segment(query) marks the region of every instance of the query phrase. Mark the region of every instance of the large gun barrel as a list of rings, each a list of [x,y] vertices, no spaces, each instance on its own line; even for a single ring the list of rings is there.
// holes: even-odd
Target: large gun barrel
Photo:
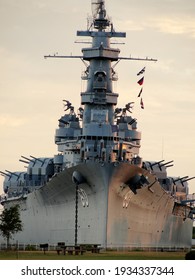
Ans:
[[[19,175],[14,172],[13,172],[6,170],[5,171],[12,175],[17,176],[15,177],[19,178]]]
[[[137,121],[135,118],[131,120],[128,124],[131,125]]]
[[[6,173],[2,171],[0,171],[0,174],[4,176],[11,177],[11,175]]]
[[[25,163],[25,164],[29,164],[29,161],[24,161],[26,160],[19,159],[19,161]]]
[[[183,180],[182,181],[183,183],[193,179],[195,179],[195,177],[193,177]],[[188,177],[188,176],[187,175],[187,177]],[[183,177],[183,179],[184,179],[184,178]]]
[[[163,163],[164,164],[160,164],[161,168],[163,166],[169,165],[167,164],[173,163],[173,160],[171,160],[171,161]]]
[[[167,168],[174,166],[173,164],[169,164],[171,165],[166,165],[166,169]]]
[[[29,156],[35,160],[40,161],[42,163],[44,163],[44,161],[31,155]]]
[[[151,168],[154,166],[159,164],[165,160],[162,160],[157,162],[151,163],[150,164]]]
[[[33,161],[35,161],[24,156],[21,156],[22,158],[28,161],[28,163]]]
[[[186,176],[182,177],[180,179],[180,177],[176,179],[174,179],[172,178],[174,184],[178,181],[188,178],[190,176]]]

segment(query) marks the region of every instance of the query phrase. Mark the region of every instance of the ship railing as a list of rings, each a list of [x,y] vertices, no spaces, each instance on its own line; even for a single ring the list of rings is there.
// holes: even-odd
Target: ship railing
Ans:
[[[169,252],[186,251],[190,250],[192,248],[193,244],[189,245],[190,246],[185,245],[181,246],[177,245],[173,246],[165,244],[150,246],[142,244],[143,245],[133,244],[128,244],[130,245],[124,247],[124,245],[117,244],[117,246],[108,246],[107,248],[101,247],[101,249],[109,250],[134,251],[152,251]],[[28,243],[22,243],[17,242],[9,244],[9,248],[10,250],[27,251],[44,251],[44,249],[39,247],[42,244]],[[58,244],[47,244],[47,251],[54,251],[58,248]],[[0,251],[7,250],[7,244],[4,242],[0,243]]]
[[[24,243],[14,242],[16,243],[12,243],[9,245],[9,249],[11,250],[28,251],[41,251],[39,250],[43,251],[42,247],[41,249],[40,246],[42,244],[34,243]],[[48,244],[48,251],[55,251],[57,246],[57,244]],[[6,243],[5,242],[1,242],[3,243],[0,243],[0,251],[5,250],[8,248]]]
[[[165,245],[161,244],[152,246],[152,245],[150,246],[142,244],[143,245],[131,244],[130,245],[125,247],[122,245],[118,245],[115,247],[108,248],[109,250],[134,251],[140,251],[163,252],[175,252],[182,251],[184,252],[190,250],[192,246],[192,244],[188,246],[182,245],[181,246],[177,245],[173,246],[164,244]]]

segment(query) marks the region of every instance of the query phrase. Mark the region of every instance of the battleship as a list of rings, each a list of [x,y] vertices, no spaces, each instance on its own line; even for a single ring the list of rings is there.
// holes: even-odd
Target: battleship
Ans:
[[[147,161],[141,158],[139,152],[141,145],[141,132],[137,130],[137,119],[132,116],[133,102],[129,102],[121,108],[117,107],[119,94],[113,91],[113,84],[119,79],[114,67],[122,60],[139,60],[153,63],[157,59],[125,57],[120,56],[120,49],[113,47],[112,38],[126,38],[126,32],[116,32],[113,24],[107,14],[104,0],[92,0],[92,14],[85,31],[77,31],[77,36],[90,38],[90,46],[82,49],[82,55],[74,56],[46,55],[46,59],[61,58],[81,59],[85,66],[85,70],[81,77],[86,83],[86,90],[80,93],[81,103],[79,108],[76,110],[69,97],[63,100],[64,104],[64,114],[58,119],[58,126],[55,133],[55,143],[58,149],[56,155],[49,157],[21,156],[20,161],[26,164],[27,170],[23,172],[1,171],[1,175],[5,177],[3,185],[4,193],[1,197],[1,204],[7,209],[15,204],[19,205],[21,219],[23,224],[23,231],[13,236],[19,243],[33,244],[42,243],[55,244],[62,242],[69,244],[99,244],[104,248],[115,248],[119,249],[136,248],[191,248],[194,209],[193,201],[188,198],[188,181],[194,178],[184,177],[169,177],[166,170],[173,165],[173,161]],[[145,72],[143,67],[139,74]]]

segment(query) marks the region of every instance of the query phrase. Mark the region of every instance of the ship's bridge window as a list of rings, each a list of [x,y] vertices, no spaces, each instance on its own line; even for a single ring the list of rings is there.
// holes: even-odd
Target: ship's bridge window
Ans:
[[[106,72],[104,71],[96,71],[94,74],[95,77],[98,78],[105,78],[106,76]]]
[[[106,78],[106,72],[104,71],[96,71],[94,74],[94,83],[93,85],[94,89],[106,89],[107,85]]]

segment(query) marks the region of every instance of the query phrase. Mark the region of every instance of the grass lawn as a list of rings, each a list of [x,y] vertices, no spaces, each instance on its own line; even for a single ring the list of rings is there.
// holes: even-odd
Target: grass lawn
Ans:
[[[54,251],[47,251],[45,254],[41,251],[19,251],[18,253],[15,251],[0,251],[0,260],[13,260],[17,259],[22,260],[184,260],[186,252],[145,252],[137,251],[125,252],[109,251],[101,252],[98,254],[96,254],[89,252],[84,253],[84,255],[80,255],[74,256],[66,255],[64,256],[63,254],[57,255],[58,254]]]

